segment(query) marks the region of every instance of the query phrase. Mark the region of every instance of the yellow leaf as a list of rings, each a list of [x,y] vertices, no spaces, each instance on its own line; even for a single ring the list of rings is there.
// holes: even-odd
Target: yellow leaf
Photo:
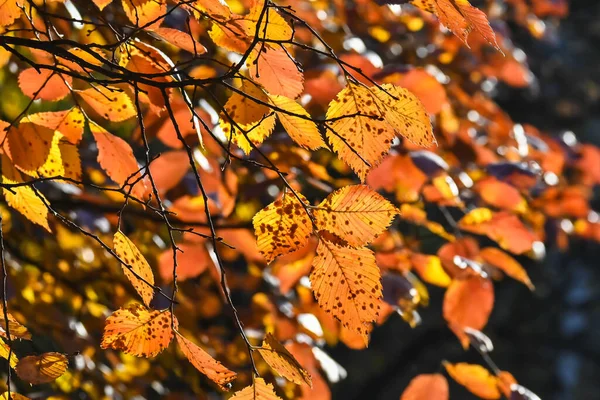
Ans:
[[[382,111],[380,111],[388,124],[394,129],[397,134],[406,138],[410,141],[418,145],[427,147],[436,143],[429,117],[422,103],[413,93],[406,89],[390,84],[384,84],[381,89],[374,87],[372,89],[381,103]]]
[[[3,341],[0,340],[0,357],[4,358],[4,359],[8,360],[10,353],[10,364],[12,368],[16,368],[15,367],[19,361],[14,352],[14,350],[11,354],[9,345]]]
[[[177,320],[170,312],[165,310],[161,311],[151,310],[138,303],[133,303],[126,307],[119,309],[107,318],[101,345],[103,349],[110,348],[122,351],[131,355],[145,357],[154,357],[168,346],[173,336],[172,327],[172,318],[175,329],[178,325]]]
[[[297,102],[284,96],[274,95],[270,95],[269,99],[276,107],[295,115],[291,115],[284,112],[276,111],[276,115],[284,128],[292,139],[300,146],[308,149],[315,150],[321,147],[326,147],[317,126],[312,120],[306,119],[311,117],[309,113]],[[301,116],[306,117],[301,119]]]
[[[58,132],[55,132],[51,145],[50,151],[45,163],[38,170],[39,175],[45,177],[53,177],[62,176],[77,180],[81,180],[81,162],[79,157],[79,153],[76,146],[64,140],[63,135]]]
[[[326,230],[337,235],[353,246],[362,246],[371,242],[388,227],[398,211],[394,205],[377,193],[365,185],[355,185],[341,188],[332,193],[317,207],[313,213],[317,227],[321,230]]]
[[[269,101],[267,96],[255,83],[244,81],[240,89],[248,96],[235,93],[230,97],[225,105],[221,116],[220,123],[222,129],[227,139],[230,139],[248,155],[253,148],[249,140],[256,146],[263,142],[271,133],[275,125],[275,117],[268,106],[253,101],[252,98],[265,103]],[[246,132],[248,139],[247,139],[242,131]]]
[[[36,194],[31,186],[21,186],[8,189],[3,189],[3,194],[8,205],[20,213],[32,222],[43,227],[48,231],[51,232],[48,222],[48,209],[44,203],[45,197],[40,193]],[[10,161],[7,156],[2,155],[2,184],[16,184],[25,182],[20,172],[16,170]]]
[[[132,23],[140,27],[143,27],[149,24],[154,25],[159,25],[163,17],[166,13],[166,0],[122,0],[122,5],[126,15]]]
[[[376,264],[373,252],[366,247],[356,248],[343,247],[321,239],[317,248],[317,254],[313,261],[313,269],[310,275],[310,279],[313,291],[320,306],[328,313],[332,314],[336,319],[340,320],[343,326],[356,332],[361,335],[365,343],[368,343],[368,335],[372,328],[371,323],[375,321],[379,314],[382,292],[380,271]]]
[[[58,131],[71,143],[76,144],[80,141],[83,134],[85,117],[79,108],[75,107],[68,110],[52,112],[44,112],[32,114],[25,117],[22,122],[24,121],[45,127],[54,131]]]
[[[489,371],[483,367],[479,365],[463,363],[452,364],[444,361],[444,366],[449,375],[457,382],[467,388],[470,392],[483,399],[499,399],[501,395],[497,386],[498,382],[497,378],[489,373]]]
[[[142,298],[144,304],[149,305],[154,295],[154,288],[150,285],[154,285],[154,276],[151,268],[146,259],[132,241],[126,236],[122,232],[118,231],[114,236],[114,250],[121,260],[132,267],[129,269],[124,263],[122,266],[124,273],[135,289]]]
[[[63,354],[55,352],[49,352],[36,356],[28,356],[21,359],[15,368],[15,370],[19,378],[32,384],[39,384],[52,382],[65,373],[68,365],[68,358]]]
[[[27,397],[17,393],[11,392],[10,395],[10,399],[8,392],[4,392],[1,396],[0,394],[0,400],[31,400],[31,399]]]
[[[281,398],[275,394],[274,388],[272,384],[267,383],[261,378],[255,377],[252,385],[248,386],[241,390],[235,393],[229,400],[281,400]]]
[[[312,388],[312,383],[310,375],[289,352],[272,334],[267,333],[263,342],[262,347],[258,350],[263,358],[275,372],[289,380],[299,385],[305,383]]]
[[[228,383],[235,379],[237,375],[236,373],[228,369],[197,345],[185,338],[177,332],[176,339],[180,349],[191,363],[197,369],[218,385],[222,390],[227,390]]]
[[[8,319],[8,329],[12,339],[16,338],[29,340],[31,339],[31,335],[27,328],[21,324],[9,313],[7,313]],[[4,311],[2,306],[0,304],[0,336],[6,338],[7,338],[6,329],[6,320],[4,317]]]
[[[447,287],[451,284],[451,279],[442,266],[439,256],[420,254],[416,253],[411,256],[411,262],[416,271],[420,275],[421,279],[430,284],[442,287]]]
[[[106,87],[98,85],[98,86],[78,92],[85,102],[93,109],[106,119],[115,122],[123,121],[136,115],[135,109],[128,95],[119,89],[111,87]]]
[[[282,197],[269,205],[257,213],[253,219],[253,223],[257,240],[257,245],[260,252],[266,259],[269,262],[280,255],[289,253],[299,249],[307,244],[312,231],[312,227],[310,219],[306,212],[302,203],[308,204],[308,201],[299,193],[300,200],[292,193],[284,193]]]

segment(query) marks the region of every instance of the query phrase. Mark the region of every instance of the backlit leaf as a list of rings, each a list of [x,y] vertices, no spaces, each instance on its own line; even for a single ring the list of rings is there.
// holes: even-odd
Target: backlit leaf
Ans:
[[[321,147],[325,147],[325,144],[318,129],[316,124],[310,119],[310,115],[299,103],[284,96],[270,95],[269,98],[272,103],[279,108],[295,115],[291,115],[283,112],[276,111],[277,117],[291,138],[299,145],[307,149],[315,150]],[[309,119],[298,117],[303,116]]]
[[[289,380],[299,385],[305,382],[308,386],[312,386],[311,376],[298,362],[280,342],[271,334],[267,333],[263,342],[262,347],[258,350],[263,358],[275,372]]]
[[[74,107],[68,110],[51,112],[44,112],[31,114],[26,117],[26,120],[34,124],[45,127],[54,131],[58,131],[73,144],[79,143],[83,134],[84,128],[84,123],[85,119],[80,109],[76,107]]]
[[[94,4],[99,8],[100,12],[114,0],[93,0]]]
[[[149,305],[154,295],[154,289],[149,285],[154,285],[154,276],[151,268],[146,259],[132,241],[120,231],[119,231],[114,234],[114,250],[121,260],[131,266],[131,270],[122,263],[123,272],[143,300],[144,304]]]
[[[17,128],[13,127],[7,132],[7,153],[16,167],[26,173],[33,176],[36,172],[46,161],[48,157],[52,143],[54,132],[50,129],[27,122],[21,122]]]
[[[8,205],[20,213],[32,222],[41,226],[50,232],[50,228],[48,224],[48,209],[44,203],[45,197],[40,193],[36,194],[30,186],[21,186],[8,189],[3,188],[4,197]],[[15,184],[25,182],[20,172],[14,168],[8,157],[2,155],[2,184]]]
[[[69,88],[72,84],[72,78],[69,76],[56,74],[52,71],[44,69],[39,72],[32,68],[27,68],[20,73],[18,79],[20,88],[23,93],[30,98],[52,101],[57,101],[67,96],[70,92]]]
[[[68,366],[68,358],[63,354],[55,352],[50,352],[35,356],[28,356],[20,359],[15,369],[18,376],[23,380],[32,384],[41,384],[51,382],[64,374]]]
[[[4,392],[1,396],[0,394],[0,400],[31,400],[30,398],[17,393],[11,392],[10,394],[10,398],[8,392]]]
[[[255,377],[252,385],[248,386],[243,389],[236,392],[234,394],[229,400],[281,400],[281,398],[275,394],[273,385],[265,382],[262,378]]]
[[[249,74],[252,79],[262,85],[269,94],[285,96],[291,99],[295,99],[302,93],[304,80],[303,75],[290,55],[282,48],[271,48],[267,47],[263,48],[259,46],[253,50],[246,62]]]
[[[31,338],[31,334],[26,327],[21,324],[9,313],[7,313],[8,319],[8,328],[10,332],[11,338],[16,338],[30,340]],[[6,331],[6,320],[4,316],[4,310],[2,306],[0,306],[0,336],[6,338],[7,338]]]
[[[5,0],[0,3],[0,27],[11,25],[15,20],[21,16],[22,10],[20,7],[22,4],[22,0]]]
[[[365,247],[356,249],[341,246],[321,239],[317,248],[317,254],[313,261],[313,269],[310,275],[311,286],[319,305],[328,313],[332,314],[336,319],[340,320],[343,326],[361,335],[365,344],[368,343],[368,335],[372,328],[371,323],[375,321],[379,314],[382,292],[380,271],[376,264],[373,252]]]
[[[132,184],[138,180],[141,175],[137,163],[130,145],[122,139],[110,133],[100,126],[94,123],[90,123],[90,129],[96,141],[98,149],[98,161],[100,165],[110,178],[119,185]],[[131,193],[139,198],[143,197],[146,192],[145,182],[141,181],[135,184]]]
[[[434,400],[447,400],[449,397],[449,392],[448,383],[445,377],[440,374],[421,374],[412,379],[400,398],[400,400],[425,400],[429,399]]]
[[[10,348],[8,344],[1,340],[0,341],[0,357],[6,359],[4,360],[8,360],[10,353],[10,366],[14,368],[16,368],[15,367],[19,361],[14,351],[11,354],[10,349]]]
[[[166,41],[172,45],[191,53],[197,55],[203,54],[207,51],[205,47],[193,38],[191,34],[176,29],[161,27],[151,31],[162,39]]]
[[[99,85],[79,92],[79,94],[87,104],[104,118],[114,122],[120,122],[135,116],[136,112],[129,96],[119,89]]]
[[[208,267],[215,266],[204,244],[202,243],[184,243],[177,245],[181,251],[177,255],[177,278],[179,282],[198,276],[204,272]],[[159,257],[159,273],[164,282],[168,283],[173,280],[173,269],[174,263],[172,249],[167,249]]]
[[[480,255],[485,262],[503,271],[508,276],[525,284],[530,290],[534,290],[535,288],[530,279],[527,273],[520,263],[512,257],[501,250],[492,247],[488,247],[481,250]]]
[[[78,148],[74,145],[70,143],[57,131],[54,135],[48,157],[45,163],[37,170],[41,177],[52,177],[61,176],[79,181],[81,180],[81,163]]]
[[[216,360],[209,354],[201,348],[178,333],[175,336],[180,349],[193,366],[222,388],[220,389],[227,390],[227,384],[236,378],[237,374],[223,366],[220,362]]]
[[[109,348],[122,351],[128,354],[140,357],[154,357],[168,346],[173,337],[173,332],[171,328],[173,318],[175,329],[179,325],[173,315],[167,310],[160,311],[150,310],[138,303],[133,303],[116,311],[107,318],[101,345],[105,349]]]
[[[141,27],[150,24],[159,24],[166,11],[166,0],[122,0],[122,5],[126,15],[133,24]]]
[[[451,279],[442,266],[440,258],[436,256],[414,253],[410,258],[412,265],[422,280],[433,285],[443,287],[447,287],[451,284]]]
[[[494,291],[492,283],[488,280],[476,276],[472,276],[465,279],[454,279],[446,291],[444,298],[443,309],[443,316],[450,326],[454,327],[455,331],[459,336],[464,347],[466,335],[461,330],[467,327],[482,331],[488,321],[490,315],[494,304]]]
[[[453,364],[444,362],[444,366],[449,375],[457,382],[467,388],[470,392],[483,399],[499,399],[501,395],[497,385],[497,378],[489,373],[489,371],[480,365],[461,363]]]
[[[257,213],[253,219],[253,223],[257,240],[258,249],[269,263],[277,256],[295,251],[307,244],[312,230],[311,222],[306,212],[302,203],[309,204],[305,197],[298,193],[300,200],[292,193],[284,193],[282,197],[269,205]]]
[[[371,242],[388,227],[398,211],[394,205],[365,185],[355,185],[341,188],[331,194],[321,203],[315,209],[313,213],[317,227],[322,230],[326,230],[339,236],[353,246],[362,246]]]

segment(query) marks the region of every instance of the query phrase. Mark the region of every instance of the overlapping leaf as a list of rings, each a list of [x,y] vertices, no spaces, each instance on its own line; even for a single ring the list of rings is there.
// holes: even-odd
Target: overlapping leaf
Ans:
[[[264,379],[255,377],[252,385],[248,386],[243,389],[236,392],[229,400],[281,400],[281,398],[275,394],[273,385],[264,381]]]
[[[135,109],[128,95],[119,89],[115,88],[98,85],[98,86],[84,90],[78,93],[88,105],[106,119],[115,122],[123,121],[136,115]]]
[[[107,318],[101,345],[104,349],[109,348],[122,351],[128,354],[140,357],[153,357],[166,348],[173,338],[172,320],[176,329],[178,324],[174,316],[168,311],[162,311],[150,310],[139,303],[133,303],[128,306],[120,309]]]
[[[276,111],[277,117],[291,138],[299,145],[307,149],[315,150],[321,147],[326,147],[317,126],[309,114],[300,104],[293,100],[284,96],[274,95],[270,95],[269,99],[275,106],[287,112]]]
[[[275,372],[289,380],[299,385],[305,383],[311,387],[312,387],[312,383],[310,375],[289,352],[272,334],[267,333],[263,342],[262,347],[258,350],[263,358]]]
[[[72,78],[69,76],[56,74],[52,71],[44,69],[38,72],[35,68],[26,68],[19,75],[19,86],[23,94],[33,99],[38,99],[50,101],[57,101],[67,96],[70,92],[70,88],[72,85]]]
[[[23,380],[32,384],[41,384],[51,382],[64,374],[68,366],[68,358],[63,354],[55,352],[49,352],[36,356],[28,356],[21,359],[16,366],[15,370],[18,376]]]
[[[80,142],[84,129],[84,123],[85,119],[80,109],[76,107],[74,107],[68,110],[51,112],[42,112],[28,115],[25,121],[59,132],[71,143],[76,144]]]

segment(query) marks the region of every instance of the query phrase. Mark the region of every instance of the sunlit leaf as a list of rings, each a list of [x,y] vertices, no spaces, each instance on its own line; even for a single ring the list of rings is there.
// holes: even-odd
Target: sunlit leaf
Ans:
[[[50,352],[35,356],[30,356],[24,357],[20,360],[15,368],[17,375],[23,380],[32,384],[41,384],[51,382],[63,375],[67,369],[68,365],[68,358],[63,354],[55,352]]]
[[[484,261],[493,266],[501,270],[510,277],[523,283],[531,290],[535,289],[527,273],[520,263],[510,256],[501,250],[492,247],[488,247],[481,250],[480,254]]]
[[[289,135],[296,143],[305,148],[315,150],[321,147],[325,147],[325,144],[315,123],[311,118],[309,114],[300,104],[295,101],[283,96],[274,95],[270,95],[269,98],[274,105],[288,113],[276,111],[277,117]]]
[[[44,69],[39,72],[32,68],[28,68],[19,73],[19,86],[22,92],[30,98],[52,101],[57,101],[67,96],[70,92],[70,88],[72,85],[72,78],[69,76],[57,74],[50,70]],[[5,3],[9,1],[11,0],[6,0]]]
[[[107,318],[101,345],[104,349],[109,348],[122,351],[128,354],[140,357],[153,357],[166,348],[173,338],[172,323],[176,329],[178,325],[177,320],[169,311],[162,311],[150,310],[140,304],[133,303],[118,310]]]
[[[136,115],[136,112],[129,96],[122,91],[116,88],[107,87],[101,85],[78,92],[78,93],[88,105],[104,118],[116,122],[124,121]]]
[[[289,380],[299,385],[304,383],[312,387],[312,383],[310,375],[275,337],[268,332],[263,342],[262,347],[258,350],[263,358],[275,372]]]
[[[11,352],[8,344],[1,340],[0,341],[0,357],[6,359],[4,360],[9,360],[9,355],[10,353],[10,366],[14,369],[19,361],[19,360],[14,352],[15,351]]]
[[[245,388],[234,393],[230,400],[281,400],[281,398],[275,394],[273,384],[267,383],[261,378],[255,377],[252,385],[245,387]]]
[[[154,276],[151,268],[147,261],[133,242],[121,232],[119,231],[114,234],[114,250],[121,260],[131,267],[131,269],[122,264],[123,271],[125,275],[132,284],[135,289],[142,298],[144,302],[148,307],[154,295],[154,288],[149,285],[154,285]]]
[[[400,398],[400,400],[424,400],[428,399],[437,400],[447,400],[449,397],[449,392],[448,383],[445,377],[440,374],[421,374],[412,379]]]
[[[457,382],[467,388],[470,392],[483,399],[499,399],[501,395],[497,385],[497,378],[489,373],[489,371],[480,365],[461,363],[453,364],[444,362],[444,366],[449,375]]]

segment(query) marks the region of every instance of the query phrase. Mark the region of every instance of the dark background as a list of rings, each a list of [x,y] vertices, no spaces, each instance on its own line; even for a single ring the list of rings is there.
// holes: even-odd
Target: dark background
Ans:
[[[493,340],[495,347],[492,357],[500,368],[511,372],[521,384],[529,388],[545,400],[600,400],[600,251],[600,244],[574,240],[567,254],[549,250],[544,262],[525,264],[537,290],[533,294],[523,285],[506,279],[496,286],[496,303],[490,322],[484,331]],[[511,26],[514,43],[528,54],[528,62],[538,81],[532,88],[518,90],[502,87],[496,99],[516,122],[530,123],[545,131],[558,134],[565,130],[572,130],[581,142],[600,144],[600,1],[571,1],[569,15],[549,39],[536,42],[518,26]],[[474,350],[464,352],[456,338],[445,326],[441,315],[442,291],[432,288],[430,306],[419,311],[424,322],[414,330],[395,315],[384,326],[375,329],[368,351],[353,351],[341,344],[327,351],[347,369],[349,378],[333,386],[333,399],[397,399],[412,378],[421,373],[442,372],[441,361],[484,363]],[[451,399],[475,399],[465,389],[451,382]],[[599,196],[597,190],[592,208],[600,210]]]

